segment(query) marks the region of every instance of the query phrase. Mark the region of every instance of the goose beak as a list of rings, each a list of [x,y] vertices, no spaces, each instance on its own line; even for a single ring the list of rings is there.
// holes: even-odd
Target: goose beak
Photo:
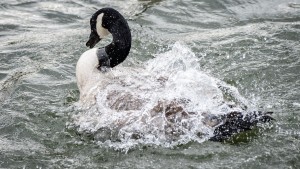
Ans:
[[[87,43],[86,44],[87,47],[93,48],[101,39],[98,35],[98,34],[93,31],[92,31],[89,37],[89,39]]]

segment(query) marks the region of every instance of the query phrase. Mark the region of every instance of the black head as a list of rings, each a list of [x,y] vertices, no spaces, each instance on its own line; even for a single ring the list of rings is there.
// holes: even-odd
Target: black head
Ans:
[[[91,33],[88,41],[86,44],[86,46],[92,48],[102,39],[109,34],[112,33],[114,25],[120,20],[125,20],[124,18],[119,12],[112,8],[102,8],[92,15],[91,20],[90,18]]]

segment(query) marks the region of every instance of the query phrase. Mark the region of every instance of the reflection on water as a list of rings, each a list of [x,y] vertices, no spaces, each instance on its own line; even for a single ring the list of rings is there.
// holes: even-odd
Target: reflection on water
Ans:
[[[299,135],[295,134],[300,130],[299,121],[300,88],[299,69],[300,65],[299,56],[300,13],[299,0],[260,0],[208,0],[198,1],[194,0],[182,1],[177,0],[159,1],[155,0],[103,1],[90,0],[86,1],[77,0],[63,1],[6,0],[0,3],[0,106],[0,149],[0,167],[5,168],[99,168],[168,168],[215,168],[219,167],[248,168],[265,168],[270,166],[278,168],[299,168]],[[191,142],[171,148],[141,146],[131,150],[125,154],[96,144],[89,135],[79,135],[73,130],[66,129],[66,125],[72,121],[71,117],[77,112],[74,106],[79,97],[75,79],[75,65],[80,55],[87,49],[85,45],[89,32],[89,17],[98,9],[107,6],[114,7],[128,18],[133,36],[132,51],[122,66],[143,67],[157,55],[169,50],[175,41],[183,41],[199,59],[200,70],[238,88],[239,92],[257,108],[274,111],[277,121],[270,128],[258,133],[258,137],[252,137],[248,143],[227,144],[215,143],[207,141],[200,144]],[[106,40],[98,46],[103,46],[110,41]]]

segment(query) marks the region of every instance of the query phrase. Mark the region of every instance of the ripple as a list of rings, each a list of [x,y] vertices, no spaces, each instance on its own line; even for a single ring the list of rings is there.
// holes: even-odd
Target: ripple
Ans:
[[[0,133],[1,146],[1,168],[96,168],[100,166],[104,168],[197,168],[201,167],[210,168],[226,167],[231,168],[279,168],[299,168],[299,156],[298,125],[285,125],[286,134],[277,132],[278,127],[268,129],[247,143],[238,144],[203,142],[199,143],[191,142],[180,144],[171,148],[144,144],[128,151],[126,155],[109,147],[127,145],[108,142],[106,146],[97,144],[89,135],[85,137],[65,127],[78,112],[73,104],[79,97],[75,76],[75,66],[78,58],[87,49],[84,45],[89,35],[89,18],[97,9],[110,6],[119,10],[129,21],[133,37],[131,53],[122,66],[127,67],[143,67],[158,55],[170,50],[175,41],[184,41],[198,60],[196,64],[201,71],[233,85],[251,104],[264,110],[273,110],[278,124],[298,124],[300,83],[299,76],[300,54],[299,39],[299,2],[295,0],[220,0],[216,1],[206,0],[201,1],[193,0],[182,1],[178,0],[117,0],[113,1],[105,0],[70,0],[66,1],[56,0],[47,1],[27,0],[7,0],[0,3],[0,91],[2,99],[0,113],[0,129],[8,127]],[[117,109],[126,109],[119,99],[109,105]],[[82,113],[80,117],[86,117],[81,120],[95,120],[94,116]],[[173,64],[175,68],[186,69],[186,67],[179,61]],[[95,138],[101,139],[104,133],[98,132]],[[145,78],[147,84],[154,83],[149,79]],[[140,99],[127,95],[130,100]],[[110,41],[106,39],[99,47]],[[119,137],[112,137],[116,143]],[[137,74],[133,79],[142,76]],[[161,85],[158,80],[156,85]]]

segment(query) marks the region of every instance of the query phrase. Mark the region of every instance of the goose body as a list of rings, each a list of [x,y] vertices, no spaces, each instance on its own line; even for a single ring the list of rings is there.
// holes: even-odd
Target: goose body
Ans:
[[[90,20],[91,32],[86,46],[92,48],[82,54],[77,63],[76,68],[76,73],[77,83],[80,93],[80,102],[89,106],[95,103],[97,92],[107,90],[109,84],[115,84],[110,91],[106,93],[107,96],[102,97],[101,101],[105,103],[99,107],[111,106],[109,110],[114,110],[117,112],[123,112],[120,119],[115,122],[112,121],[109,125],[118,123],[118,127],[123,126],[128,123],[124,122],[133,114],[136,114],[135,119],[145,116],[145,107],[149,108],[148,114],[152,114],[149,121],[154,124],[144,124],[149,126],[157,125],[161,125],[165,122],[160,122],[154,119],[164,111],[165,119],[170,120],[173,124],[175,118],[183,119],[189,117],[189,115],[194,116],[195,112],[189,112],[185,110],[192,101],[197,102],[194,97],[189,99],[183,98],[175,98],[168,101],[152,100],[151,99],[141,100],[139,94],[152,96],[149,91],[153,90],[158,93],[163,90],[159,88],[167,88],[169,79],[172,80],[170,74],[164,76],[152,78],[152,76],[148,75],[156,71],[152,66],[151,70],[145,71],[143,79],[146,83],[150,76],[151,84],[154,80],[156,87],[150,86],[148,88],[135,82],[122,79],[125,71],[128,74],[134,74],[128,79],[135,80],[141,74],[139,69],[134,70],[127,68],[120,67],[110,72],[105,70],[115,67],[124,61],[128,55],[131,47],[131,33],[127,22],[123,16],[117,11],[111,8],[103,8],[94,13]],[[217,115],[209,115],[203,112],[201,120],[209,127],[214,128],[214,135],[210,139],[214,141],[220,141],[227,138],[236,133],[252,129],[259,122],[263,122],[270,121],[272,118],[261,112],[254,112],[244,116],[245,112],[239,112],[235,110],[227,114]],[[191,86],[184,90],[190,90],[195,93],[199,93],[198,99],[205,102],[223,97],[218,85],[211,78],[196,71],[191,71],[184,75],[189,76],[195,74],[195,77],[206,78],[205,82],[199,85],[197,80],[190,78],[190,85],[187,77],[177,75],[179,79],[183,80],[175,83],[179,90],[182,85]],[[93,48],[98,42],[111,33],[114,40],[111,43],[103,48]],[[168,93],[161,92],[159,96],[167,98]],[[223,104],[223,100],[216,102],[214,106]],[[183,95],[188,98],[187,93],[183,92],[177,96]],[[109,119],[108,109],[105,108],[106,113]],[[150,102],[155,104],[149,109]],[[162,65],[163,69],[170,69]],[[182,73],[175,70],[178,75]],[[158,96],[154,92],[153,96]],[[155,114],[152,118],[153,113]]]

